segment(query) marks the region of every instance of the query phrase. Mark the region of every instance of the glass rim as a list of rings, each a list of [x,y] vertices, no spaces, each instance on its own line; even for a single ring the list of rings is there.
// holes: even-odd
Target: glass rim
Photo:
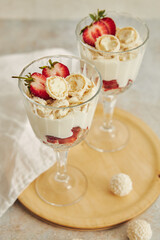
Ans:
[[[49,56],[45,56],[34,60],[24,67],[21,72],[19,76],[18,82],[18,86],[23,96],[27,99],[32,103],[42,107],[56,110],[63,109],[70,109],[85,105],[86,104],[93,100],[99,93],[102,87],[102,78],[100,73],[97,69],[95,65],[92,64],[88,61],[75,56],[69,55],[51,55]],[[23,79],[21,78],[25,70],[34,63],[47,58],[62,58],[75,59],[80,61],[84,63],[86,63],[92,67],[97,73],[99,77],[100,83],[98,88],[96,92],[92,97],[85,101],[79,104],[73,105],[74,106],[60,107],[56,107],[52,106],[44,105],[40,103],[36,102],[25,93],[22,88],[22,83]]]
[[[99,53],[103,55],[105,54],[106,55],[112,54],[113,55],[126,53],[131,52],[138,49],[144,45],[147,41],[149,38],[149,29],[147,25],[143,20],[138,17],[133,16],[133,15],[126,12],[109,11],[107,11],[107,15],[110,14],[114,14],[112,13],[116,14],[127,15],[125,16],[131,17],[136,20],[143,24],[147,31],[146,36],[146,37],[142,43],[136,47],[133,48],[128,50],[116,52],[108,52],[100,50],[98,50],[95,48],[89,45],[82,41],[81,37],[79,36],[81,35],[80,32],[78,32],[79,25],[85,20],[90,18],[89,16],[85,17],[79,21],[76,27],[75,32],[77,40],[85,47],[97,53]]]

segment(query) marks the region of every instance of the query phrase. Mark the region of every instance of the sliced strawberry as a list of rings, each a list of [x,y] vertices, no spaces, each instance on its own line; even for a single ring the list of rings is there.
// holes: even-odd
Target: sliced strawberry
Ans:
[[[56,143],[58,143],[58,138],[54,137],[55,136],[46,135],[47,141],[47,142],[55,144]]]
[[[70,144],[76,141],[77,139],[77,137],[74,137],[72,134],[72,136],[67,138],[61,139],[59,139],[59,144]]]
[[[60,138],[52,136],[47,135],[46,138],[47,138],[47,142],[49,143],[56,144],[54,143],[65,144],[72,143],[78,138],[72,135],[71,137],[65,138]]]
[[[116,26],[114,21],[112,21],[114,20],[108,17],[104,17],[106,18],[102,18],[100,21],[104,23],[106,26],[109,32],[109,34],[114,35],[115,35],[116,31]]]
[[[76,127],[72,128],[73,135],[70,137],[63,139],[59,139],[59,144],[73,143],[76,139],[77,140],[78,135],[81,130],[81,128],[79,127]]]
[[[36,72],[31,75],[32,81],[31,80],[30,85],[29,87],[30,91],[34,96],[42,98],[46,100],[50,98],[46,91],[45,87],[46,77],[43,75],[39,73]]]
[[[47,142],[55,144],[55,143],[64,144],[70,144],[76,141],[79,133],[81,129],[80,127],[75,127],[73,128],[72,129],[73,135],[67,138],[60,138],[48,135],[46,135],[47,141]]]
[[[75,127],[73,128],[72,129],[73,135],[74,137],[78,137],[78,135],[81,130],[81,128],[79,127]]]
[[[105,34],[109,34],[109,31],[106,24],[101,21],[97,21],[95,22],[89,26],[84,29],[83,34],[83,38],[84,42],[94,47],[95,45],[96,39],[101,36]]]
[[[109,81],[103,80],[103,87],[104,91],[106,91],[119,88],[119,86],[116,80],[113,80]]]
[[[68,76],[70,73],[68,68],[64,64],[57,62],[52,62],[50,58],[49,62],[50,66],[45,66],[40,68],[43,69],[42,72],[42,73],[46,78],[52,76],[57,76],[64,77],[64,78]]]

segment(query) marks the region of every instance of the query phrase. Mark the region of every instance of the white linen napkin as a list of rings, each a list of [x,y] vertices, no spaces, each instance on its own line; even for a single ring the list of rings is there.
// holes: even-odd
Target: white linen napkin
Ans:
[[[18,88],[17,81],[16,79],[12,79],[11,76],[15,75],[19,75],[23,68],[28,64],[35,59],[45,56],[60,54],[64,54],[71,55],[71,53],[63,49],[49,49],[30,53],[9,55],[0,57],[0,217],[4,214],[7,209],[12,205],[20,194],[35,178],[55,163],[55,159],[53,150],[41,143],[35,136],[27,119],[20,92]]]

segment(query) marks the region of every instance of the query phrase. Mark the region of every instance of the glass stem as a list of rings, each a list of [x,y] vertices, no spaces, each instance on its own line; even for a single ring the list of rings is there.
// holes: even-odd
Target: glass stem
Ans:
[[[103,125],[103,129],[104,131],[113,132],[114,128],[113,130],[113,123],[112,125],[113,118],[113,114],[117,99],[117,96],[113,95],[111,95],[107,96],[103,95],[103,108],[104,116]]]
[[[57,172],[55,176],[55,180],[61,182],[67,182],[69,178],[69,176],[67,174],[67,161],[68,151],[63,150],[59,151],[56,150],[55,152],[56,154],[57,168]]]

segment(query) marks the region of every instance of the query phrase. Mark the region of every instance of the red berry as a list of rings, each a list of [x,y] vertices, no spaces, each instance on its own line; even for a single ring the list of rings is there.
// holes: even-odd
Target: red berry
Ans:
[[[103,80],[103,87],[104,91],[106,91],[119,88],[119,86],[116,80],[113,80],[109,81]]]
[[[60,138],[59,140],[59,144],[70,144],[74,142],[76,142],[74,141],[78,139],[72,135],[71,137],[65,138],[64,139]]]
[[[129,78],[127,86],[133,83],[134,82],[130,79]]]
[[[106,24],[101,21],[97,21],[95,22],[90,26],[86,27],[83,32],[83,38],[84,42],[94,47],[95,45],[96,39],[101,36],[105,34],[109,34],[109,31],[106,25]]]
[[[46,135],[47,141],[48,142],[53,144],[57,143],[62,144],[70,144],[76,141],[79,133],[81,129],[80,127],[75,127],[73,128],[72,129],[73,135],[67,138],[60,138],[48,135]]]
[[[73,128],[72,129],[73,135],[74,137],[78,137],[78,135],[81,130],[81,128],[79,127],[75,127]]]
[[[108,34],[115,35],[116,31],[116,27],[115,23],[111,18],[107,17],[103,18],[100,20],[100,21],[104,23],[106,26],[109,32]]]
[[[34,79],[33,80],[30,84],[30,91],[34,96],[42,98],[46,100],[50,98],[47,92],[46,91],[45,87],[46,77],[43,75],[39,73],[36,72],[34,73],[30,76]]]
[[[47,141],[47,142],[55,144],[56,143],[58,143],[58,138],[54,137],[55,136],[46,135]]]
[[[68,76],[70,73],[69,74],[69,70],[64,64],[57,62],[55,62],[51,67],[47,67],[43,68],[42,73],[46,78],[52,76],[57,76],[64,77],[64,78]]]

